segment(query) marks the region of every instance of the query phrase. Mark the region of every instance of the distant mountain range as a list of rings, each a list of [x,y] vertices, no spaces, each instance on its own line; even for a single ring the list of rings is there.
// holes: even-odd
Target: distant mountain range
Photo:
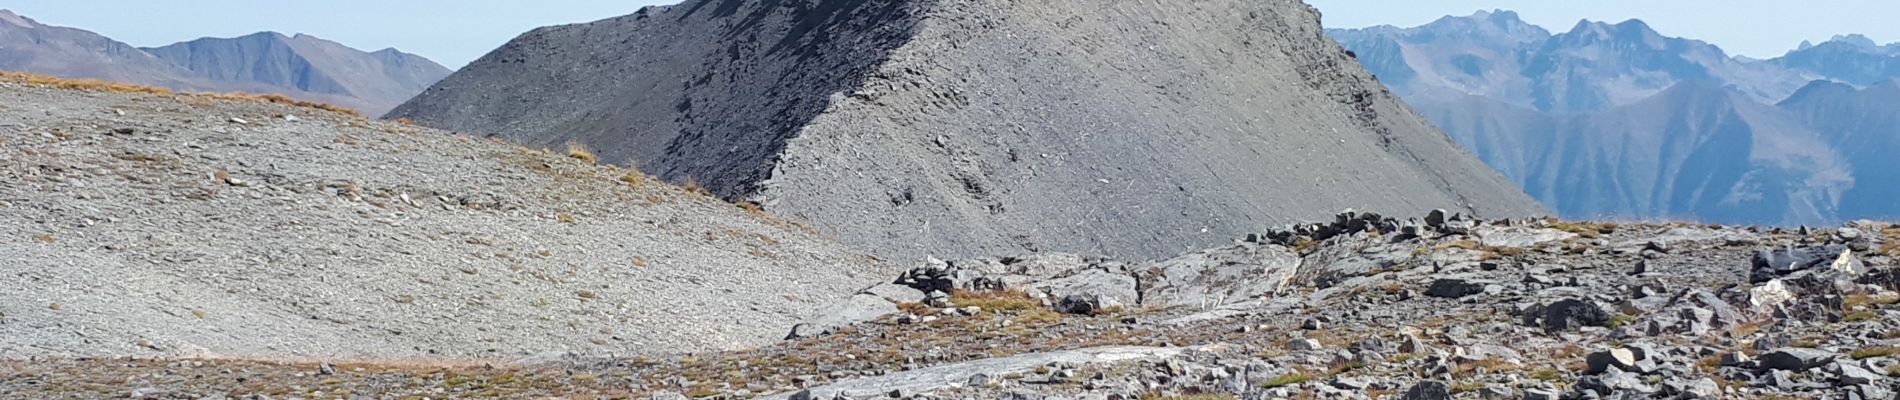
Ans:
[[[1733,56],[1706,42],[1662,36],[1637,19],[1616,24],[1582,21],[1567,32],[1553,34],[1506,10],[1442,19],[1423,26],[1328,30],[1386,85],[1473,152],[1563,216],[1574,218],[1673,219],[1718,223],[1786,225],[1830,224],[1849,219],[1900,217],[1900,146],[1900,81],[1900,45],[1881,46],[1862,36],[1842,36],[1821,44],[1806,43],[1782,57],[1765,61]]]
[[[7,10],[0,10],[0,70],[30,72],[78,79],[82,78],[147,84],[192,91],[239,91],[259,93],[277,93],[300,99],[326,102],[352,108],[369,115],[380,115],[453,72],[425,58],[391,49],[368,53],[308,35],[288,36],[270,31],[232,39],[208,38],[153,48],[138,48],[86,30],[45,25]]]

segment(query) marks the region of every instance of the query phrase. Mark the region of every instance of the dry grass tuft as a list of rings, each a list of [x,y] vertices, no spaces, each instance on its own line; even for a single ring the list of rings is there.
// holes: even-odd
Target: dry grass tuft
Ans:
[[[1856,360],[1861,360],[1870,358],[1890,356],[1900,352],[1900,347],[1888,346],[1877,346],[1858,349],[1850,353],[1850,357]]]
[[[637,189],[645,186],[648,180],[646,175],[636,169],[631,169],[618,179],[625,184]]]
[[[1196,394],[1176,395],[1170,396],[1150,393],[1152,394],[1142,396],[1141,400],[1237,400],[1236,396],[1229,394],[1220,394],[1206,393]]]
[[[1307,254],[1319,244],[1315,241],[1309,238],[1301,238],[1295,243],[1294,252],[1302,255]]]
[[[566,155],[571,158],[592,164],[597,164],[600,158],[590,149],[585,145],[578,142],[571,141],[566,144]]]
[[[1294,373],[1292,374],[1282,375],[1268,380],[1262,383],[1262,387],[1266,389],[1271,389],[1300,384],[1316,379],[1315,376],[1303,373]]]
[[[957,290],[951,294],[951,303],[958,307],[966,307],[975,306],[987,311],[1024,311],[1041,307],[1041,302],[1025,292],[1018,290],[992,291],[977,292]]]
[[[1853,309],[1865,306],[1876,307],[1900,304],[1900,294],[1880,294],[1876,295],[1862,294],[1854,294],[1848,296],[1844,301],[1844,308],[1849,309]]]
[[[1062,321],[1063,315],[1052,310],[1042,309],[1036,309],[1023,314],[1019,316],[1014,320],[1018,323],[1027,324],[1049,324]]]
[[[1482,249],[1483,247],[1480,243],[1474,240],[1461,240],[1459,241],[1448,242],[1439,244],[1433,247],[1434,250],[1458,249],[1469,250],[1473,250],[1473,251]]]
[[[712,196],[710,190],[699,184],[695,178],[689,177],[682,186],[685,192],[690,194],[708,197]]]
[[[1617,224],[1611,223],[1574,222],[1560,221],[1553,220],[1548,224],[1551,228],[1560,230],[1579,235],[1584,238],[1591,239],[1599,238],[1601,235],[1614,233],[1618,226]]]
[[[1882,234],[1884,243],[1880,249],[1880,253],[1885,254],[1891,257],[1900,257],[1900,226],[1882,229]]]

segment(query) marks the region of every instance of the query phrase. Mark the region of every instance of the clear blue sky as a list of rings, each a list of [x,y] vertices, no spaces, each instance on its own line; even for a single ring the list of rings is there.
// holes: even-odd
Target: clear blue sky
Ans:
[[[1900,0],[1585,0],[1563,1],[1541,0],[1306,0],[1322,11],[1327,27],[1353,28],[1385,24],[1400,26],[1422,25],[1444,15],[1469,15],[1479,10],[1504,9],[1518,11],[1525,20],[1556,32],[1568,31],[1581,19],[1616,22],[1634,18],[1643,20],[1664,35],[1704,40],[1719,46],[1730,53],[1759,58],[1775,57],[1795,48],[1802,40],[1824,41],[1837,34],[1860,33],[1882,43],[1900,41]]]
[[[92,31],[138,46],[157,46],[204,37],[236,37],[267,30],[289,34],[306,33],[368,51],[392,47],[427,57],[456,69],[534,27],[591,21],[629,14],[646,5],[678,3],[674,0],[335,0],[309,1],[267,0],[0,0],[0,6],[45,24],[75,27]]]
[[[645,5],[677,2],[672,0],[337,0],[313,1],[235,0],[3,0],[0,6],[49,24],[84,28],[139,46],[154,46],[203,37],[234,37],[265,30],[312,34],[368,51],[392,47],[428,57],[455,69],[523,32],[539,26],[596,20],[630,13]],[[1566,30],[1582,18],[1615,22],[1640,17],[1665,34],[1707,40],[1735,53],[1764,58],[1780,55],[1805,39],[1820,41],[1841,33],[1862,33],[1882,42],[1900,40],[1900,0],[1598,0],[1576,1],[1524,0],[1307,0],[1324,11],[1328,27],[1359,27],[1382,24],[1417,26],[1447,14],[1466,15],[1480,9],[1514,9],[1530,21],[1556,31]]]

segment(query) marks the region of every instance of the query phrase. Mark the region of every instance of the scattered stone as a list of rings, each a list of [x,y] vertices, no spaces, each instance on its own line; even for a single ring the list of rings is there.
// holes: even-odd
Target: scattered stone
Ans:
[[[1590,374],[1600,374],[1612,367],[1627,371],[1634,370],[1639,359],[1632,350],[1625,348],[1617,348],[1589,354],[1586,358],[1587,369],[1583,373]]]
[[[1450,388],[1446,383],[1439,381],[1424,381],[1412,386],[1407,390],[1401,398],[1404,400],[1448,400],[1453,399]]]
[[[1771,370],[1804,371],[1827,364],[1835,359],[1836,354],[1818,349],[1802,348],[1795,347],[1778,349],[1764,354],[1757,358],[1760,369]]]
[[[1487,285],[1496,284],[1490,281],[1456,278],[1441,278],[1436,280],[1430,285],[1425,294],[1434,297],[1455,299],[1477,294],[1484,293]]]
[[[1566,299],[1552,303],[1544,308],[1541,321],[1543,327],[1549,332],[1562,332],[1588,326],[1602,327],[1608,324],[1611,318],[1610,314],[1601,307],[1591,302],[1574,299]]]

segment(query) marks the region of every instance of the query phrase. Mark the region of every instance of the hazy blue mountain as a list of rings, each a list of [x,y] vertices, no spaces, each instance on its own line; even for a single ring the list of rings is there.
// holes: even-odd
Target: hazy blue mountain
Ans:
[[[1801,119],[1819,133],[1826,144],[1838,150],[1852,168],[1851,173],[1855,180],[1853,187],[1842,194],[1839,207],[1842,215],[1860,218],[1900,219],[1900,155],[1900,101],[1900,81],[1888,80],[1863,89],[1836,82],[1816,82],[1780,104],[1780,108]]]
[[[1845,219],[1900,216],[1900,163],[1882,155],[1900,154],[1900,131],[1900,85],[1892,81],[1900,45],[1880,46],[1862,36],[1843,36],[1819,45],[1807,44],[1779,59],[1759,60],[1731,56],[1711,43],[1662,35],[1640,20],[1611,24],[1584,20],[1565,32],[1549,34],[1506,10],[1443,19],[1411,29],[1387,26],[1328,31],[1394,91],[1459,142],[1553,210],[1572,218],[1680,219],[1740,224],[1829,224]]]
[[[1812,74],[1858,86],[1869,86],[1900,77],[1900,44],[1878,45],[1864,36],[1848,34],[1818,45],[1805,43],[1800,48],[1770,62],[1775,65]]]
[[[95,79],[144,83],[174,87],[181,87],[199,84],[174,68],[167,62],[130,45],[85,30],[45,25],[0,8],[0,70],[32,72],[81,79]]]
[[[96,79],[153,85],[188,91],[236,91],[285,94],[292,97],[347,106],[373,115],[382,113],[452,72],[422,57],[390,49],[369,53],[306,35],[290,36],[267,32],[233,39],[203,39],[156,48],[142,49],[81,29],[45,25],[6,10],[0,10],[0,70],[31,72],[77,79]]]
[[[287,36],[276,32],[264,32],[236,38],[206,38],[144,50],[204,78],[219,81],[255,82],[273,86],[294,88],[300,91],[344,96],[360,100],[361,110],[368,114],[379,115],[450,74],[451,70],[424,58],[390,49],[369,53],[308,35]]]
[[[1515,103],[1521,100],[1528,104],[1530,82],[1519,74],[1526,51],[1548,39],[1552,34],[1542,28],[1524,22],[1513,11],[1479,12],[1471,17],[1446,17],[1421,27],[1403,28],[1385,26],[1356,30],[1330,30],[1332,34],[1354,52],[1363,65],[1401,96],[1439,88],[1448,88],[1460,92],[1501,99]]]

